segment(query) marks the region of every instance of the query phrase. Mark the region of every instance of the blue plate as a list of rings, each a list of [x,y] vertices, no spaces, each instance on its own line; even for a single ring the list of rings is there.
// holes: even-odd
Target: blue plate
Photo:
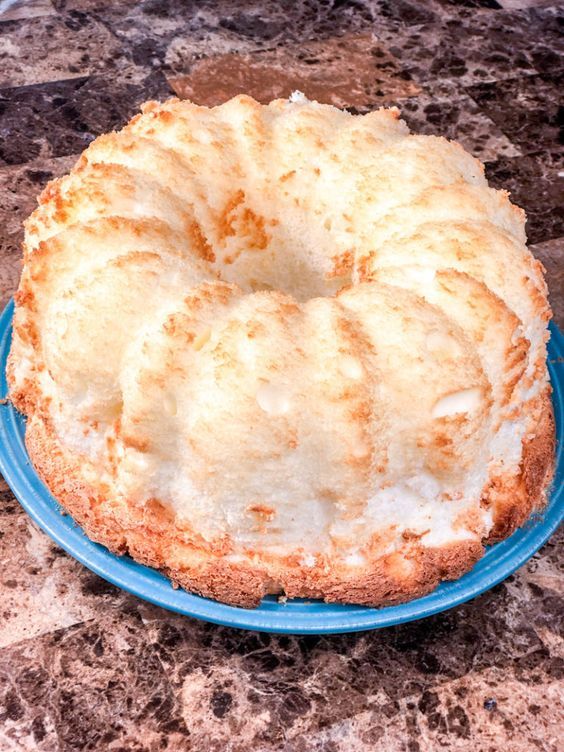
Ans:
[[[542,515],[537,515],[507,540],[491,547],[471,571],[457,581],[441,584],[433,593],[409,603],[376,609],[357,606],[339,605],[296,599],[281,604],[274,596],[266,597],[257,609],[250,610],[228,606],[174,588],[161,573],[136,563],[128,556],[117,557],[102,546],[90,541],[68,515],[63,516],[59,506],[31,466],[24,444],[25,420],[8,402],[0,406],[0,471],[23,507],[41,528],[66,551],[94,572],[116,585],[150,602],[186,615],[229,626],[269,632],[297,634],[324,634],[350,632],[390,626],[425,617],[456,606],[487,590],[506,578],[529,559],[547,540],[560,523],[564,512],[564,459],[561,439],[564,414],[564,336],[552,325],[549,349],[549,366],[554,392],[553,397],[557,428],[557,469],[549,504]],[[0,318],[0,398],[7,395],[5,367],[10,345],[13,303],[9,303]]]

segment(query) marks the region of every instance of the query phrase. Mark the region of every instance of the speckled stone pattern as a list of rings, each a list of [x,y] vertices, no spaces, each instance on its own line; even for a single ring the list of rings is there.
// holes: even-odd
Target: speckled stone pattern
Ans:
[[[277,637],[216,627],[162,611],[112,587],[70,558],[34,526],[0,478],[0,752],[142,751],[249,752],[413,752],[442,749],[493,752],[559,751],[563,749],[563,620],[562,531],[513,577],[472,602],[422,622],[365,634],[319,638]],[[530,248],[545,265],[556,321],[564,327],[564,251],[562,110],[563,70],[562,12],[556,2],[531,0],[335,0],[267,1],[1,0],[0,5],[0,303],[4,304],[17,288],[23,223],[45,182],[67,171],[94,136],[122,125],[145,99],[176,95],[211,105],[244,91],[264,102],[298,88],[314,98],[359,112],[394,103],[414,130],[455,138],[484,162],[492,184],[510,189],[514,201],[527,210]]]

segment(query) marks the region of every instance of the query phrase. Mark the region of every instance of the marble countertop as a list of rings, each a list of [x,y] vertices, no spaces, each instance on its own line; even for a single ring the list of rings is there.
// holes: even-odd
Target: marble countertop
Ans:
[[[427,620],[371,633],[330,637],[280,637],[221,628],[162,611],[112,587],[70,558],[34,526],[0,478],[0,751],[69,752],[73,750],[239,752],[415,752],[440,749],[521,752],[561,750],[564,727],[562,679],[564,661],[561,532],[512,577],[472,602]],[[0,302],[3,306],[16,287],[20,266],[21,222],[33,208],[37,193],[48,180],[65,172],[95,135],[122,125],[145,99],[180,95],[209,105],[244,90],[265,101],[299,88],[311,96],[362,112],[382,104],[397,103],[414,130],[456,138],[484,162],[493,185],[510,189],[514,201],[526,209],[531,250],[545,265],[556,320],[564,327],[564,241],[562,141],[557,140],[564,69],[557,3],[529,0],[329,0],[217,2],[146,0],[5,0],[0,3]]]

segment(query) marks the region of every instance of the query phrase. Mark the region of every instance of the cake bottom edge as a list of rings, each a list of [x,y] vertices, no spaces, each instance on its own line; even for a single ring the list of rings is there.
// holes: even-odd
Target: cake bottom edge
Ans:
[[[493,528],[487,540],[464,539],[439,547],[425,547],[418,541],[407,541],[402,550],[374,558],[361,567],[350,567],[326,560],[322,566],[310,567],[300,563],[296,557],[265,562],[251,555],[240,561],[232,561],[220,551],[186,542],[184,534],[174,523],[174,518],[156,507],[148,514],[131,505],[116,506],[108,503],[101,491],[86,484],[81,477],[79,462],[68,455],[47,423],[39,418],[30,418],[26,434],[26,445],[33,465],[56,499],[92,540],[102,544],[115,554],[128,554],[137,562],[160,570],[176,585],[190,592],[231,605],[248,608],[256,607],[265,595],[274,594],[369,606],[381,606],[413,600],[434,590],[442,580],[456,580],[471,569],[484,553],[483,543],[492,543],[505,539],[527,520],[531,513],[544,505],[554,466],[554,422],[549,390],[540,399],[538,430],[525,444],[518,493],[515,488],[497,488]]]

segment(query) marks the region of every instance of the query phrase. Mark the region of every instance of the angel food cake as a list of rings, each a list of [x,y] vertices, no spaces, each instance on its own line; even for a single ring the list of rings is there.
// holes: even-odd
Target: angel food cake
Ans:
[[[505,538],[543,505],[553,463],[554,430],[545,358],[549,309],[542,266],[526,248],[524,212],[511,204],[507,193],[489,188],[481,164],[457,144],[438,137],[411,135],[395,107],[357,116],[295,96],[263,106],[243,95],[211,109],[185,101],[148,102],[123,130],[99,137],[85,151],[70,174],[47,185],[25,227],[24,265],[17,297],[9,369],[10,399],[28,417],[26,441],[31,460],[57,499],[93,539],[162,571],[183,588],[225,602],[252,608],[267,593],[376,605],[412,599],[467,571],[482,556],[485,544]]]

